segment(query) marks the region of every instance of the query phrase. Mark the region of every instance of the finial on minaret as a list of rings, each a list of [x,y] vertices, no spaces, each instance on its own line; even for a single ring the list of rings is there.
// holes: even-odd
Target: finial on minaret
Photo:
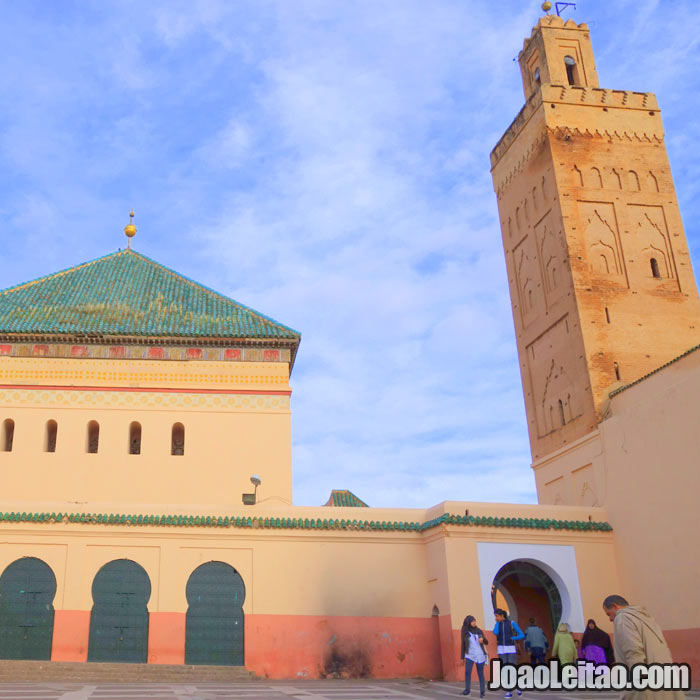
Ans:
[[[543,2],[541,6],[542,10],[547,14],[548,14],[552,7],[552,2],[548,1]]]
[[[129,215],[130,217],[130,221],[128,225],[124,227],[124,232],[127,237],[128,241],[127,249],[130,249],[131,238],[136,234],[137,230],[136,226],[133,223],[134,212],[135,211],[131,210]]]

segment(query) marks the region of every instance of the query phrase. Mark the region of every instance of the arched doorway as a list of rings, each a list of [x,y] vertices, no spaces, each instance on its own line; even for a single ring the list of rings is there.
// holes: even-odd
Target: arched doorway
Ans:
[[[212,561],[200,566],[193,571],[187,583],[186,590],[187,599],[185,660],[185,664],[224,665],[244,666],[244,615],[242,607],[245,597],[245,586],[241,577],[234,568],[224,562]]]
[[[514,560],[501,567],[495,576],[491,590],[494,609],[498,607],[506,609],[524,631],[528,625],[530,618],[535,618],[536,624],[540,626],[551,643],[556,629],[562,617],[562,599],[557,585],[545,570],[533,563],[521,560]]]
[[[149,616],[147,605],[151,592],[150,580],[145,570],[137,563],[127,559],[118,559],[104,565],[95,576],[92,587],[93,607],[91,611],[88,654],[88,661],[103,662],[130,662],[147,663]]]
[[[51,568],[39,558],[25,557],[12,562],[4,571],[0,577],[0,658],[5,659],[40,660],[50,660],[53,635],[54,617],[53,601],[57,586],[55,577]]]

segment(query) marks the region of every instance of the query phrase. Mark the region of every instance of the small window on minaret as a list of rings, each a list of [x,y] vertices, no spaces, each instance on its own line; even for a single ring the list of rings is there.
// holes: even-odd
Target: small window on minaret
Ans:
[[[141,440],[142,432],[140,423],[136,422],[132,422],[130,425],[129,436],[129,454],[135,455],[139,455],[141,451]]]
[[[619,380],[621,379],[620,371],[619,366],[617,362],[614,362],[614,368],[616,379]]]
[[[540,71],[539,67],[536,67],[534,73],[534,77],[535,85],[538,86],[540,85],[541,81],[540,75]]]
[[[661,276],[660,274],[658,262],[656,258],[651,258],[650,263],[652,274],[654,278],[660,278]]]
[[[566,424],[564,409],[563,403],[561,399],[559,400],[558,401],[558,405],[560,418],[560,422],[562,427]]]
[[[13,419],[7,419],[3,422],[2,439],[2,450],[8,452],[12,451],[13,445],[14,429],[15,425]]]
[[[54,420],[49,420],[46,424],[46,429],[44,449],[45,452],[50,452],[52,453],[56,451],[57,431],[57,422]]]
[[[93,420],[88,423],[87,434],[87,452],[90,454],[95,454],[98,452],[99,444],[99,432],[100,428],[98,422]]]
[[[180,456],[184,455],[185,437],[185,430],[183,424],[178,422],[174,424],[172,428],[171,449],[171,455]]]
[[[576,63],[573,57],[569,56],[565,56],[564,60],[567,76],[568,81],[570,85],[575,85],[577,81],[576,80]]]

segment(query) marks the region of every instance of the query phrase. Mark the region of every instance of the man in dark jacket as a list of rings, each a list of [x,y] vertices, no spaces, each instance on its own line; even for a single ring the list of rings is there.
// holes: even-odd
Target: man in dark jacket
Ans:
[[[529,618],[529,625],[525,631],[525,650],[530,652],[531,665],[545,664],[545,655],[548,648],[548,641],[541,627],[537,626],[534,618]]]

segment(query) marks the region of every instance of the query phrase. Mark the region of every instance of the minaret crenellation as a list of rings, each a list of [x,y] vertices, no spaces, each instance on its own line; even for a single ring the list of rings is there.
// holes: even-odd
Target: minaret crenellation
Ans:
[[[526,102],[491,153],[492,175],[499,208],[533,459],[538,460],[595,430],[612,387],[635,380],[700,342],[700,303],[666,152],[661,114],[654,93],[600,88],[588,26],[548,14],[540,19],[518,57]]]

